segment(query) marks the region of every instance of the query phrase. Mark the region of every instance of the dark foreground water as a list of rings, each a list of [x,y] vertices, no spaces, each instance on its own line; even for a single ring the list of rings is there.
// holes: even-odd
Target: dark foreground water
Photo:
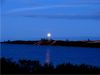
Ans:
[[[96,66],[100,67],[100,48],[90,48],[74,47],[68,47],[52,46],[39,46],[29,45],[25,45],[9,44],[1,44],[1,48],[0,49],[1,53],[1,57],[13,58],[11,59],[18,61],[16,60],[23,59],[28,59],[35,60],[39,60],[42,64],[46,62],[51,62],[56,65],[62,63],[71,62],[69,63],[76,64],[87,64]]]

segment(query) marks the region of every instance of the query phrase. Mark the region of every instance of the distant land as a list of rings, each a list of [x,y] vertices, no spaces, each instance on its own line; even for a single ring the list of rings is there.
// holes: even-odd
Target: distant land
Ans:
[[[75,41],[86,40],[90,39],[91,40],[100,40],[100,36],[96,37],[97,36],[75,36],[61,37],[56,37],[52,35],[51,39],[52,38],[54,40],[66,40]],[[9,40],[13,41],[16,40],[27,40],[25,41],[30,40],[40,40],[40,38],[47,38],[47,36],[45,34],[44,36],[38,37],[34,37],[34,36],[30,38],[16,38],[18,37],[14,38],[5,38],[2,36],[0,40],[0,42],[6,41]]]
[[[100,48],[100,40],[88,40],[90,39],[86,40],[74,41],[64,40],[66,41],[60,40],[54,40],[50,39],[50,40],[45,39],[41,39],[41,40],[28,41],[20,40],[10,41],[10,40],[2,42],[0,43],[14,44],[26,44],[39,45],[43,45],[56,46],[67,46],[80,47],[89,47],[96,48]]]

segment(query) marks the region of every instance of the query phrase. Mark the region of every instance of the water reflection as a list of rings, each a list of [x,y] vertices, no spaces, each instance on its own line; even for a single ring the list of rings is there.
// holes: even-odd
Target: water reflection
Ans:
[[[46,51],[46,56],[45,63],[49,64],[50,62],[50,50],[48,48]]]
[[[2,44],[1,47],[0,52],[2,48],[2,52],[1,56],[4,57],[11,58],[16,61],[18,61],[20,59],[27,59],[34,60],[38,60],[42,63],[40,64],[49,63],[47,64],[53,63],[55,65],[61,64],[67,62],[69,62],[73,64],[88,64],[93,65],[100,66],[100,48],[90,48],[74,47],[61,47],[55,46],[57,47],[51,46],[39,46],[27,45],[23,45],[7,44]]]

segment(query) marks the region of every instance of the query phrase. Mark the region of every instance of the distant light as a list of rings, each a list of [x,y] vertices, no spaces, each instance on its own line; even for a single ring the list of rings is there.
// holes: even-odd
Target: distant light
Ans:
[[[47,36],[49,39],[51,37],[51,33],[48,33]]]

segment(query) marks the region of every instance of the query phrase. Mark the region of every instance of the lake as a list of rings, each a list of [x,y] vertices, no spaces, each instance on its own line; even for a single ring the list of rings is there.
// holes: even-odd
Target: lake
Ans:
[[[56,65],[59,64],[63,63],[67,63],[69,62],[73,64],[87,64],[91,65],[98,66],[100,67],[100,48],[91,48],[75,47],[69,47],[53,46],[42,46],[26,45],[10,44],[1,44],[1,48],[0,49],[1,53],[1,57],[4,57],[11,58],[16,61],[20,59],[28,59],[35,60],[39,60],[42,64],[46,62],[48,63],[52,63],[51,62]]]

